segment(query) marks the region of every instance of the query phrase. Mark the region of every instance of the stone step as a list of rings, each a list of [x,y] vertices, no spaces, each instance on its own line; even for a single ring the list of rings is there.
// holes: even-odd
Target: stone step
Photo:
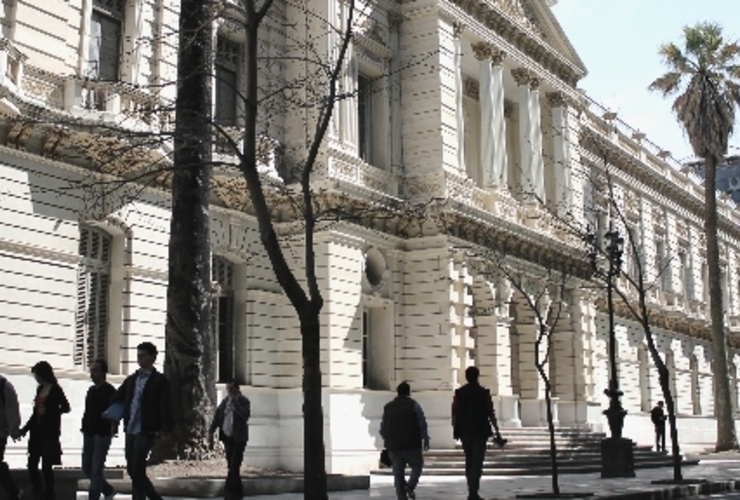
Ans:
[[[539,466],[531,467],[484,469],[483,476],[513,476],[528,475],[539,476],[551,474],[551,468],[549,464],[546,466]],[[600,463],[589,462],[588,464],[560,464],[558,469],[561,474],[599,473],[601,469]],[[424,475],[464,476],[465,472],[464,467],[451,468],[425,467],[423,471]],[[672,466],[671,460],[666,459],[640,462],[635,464],[636,469],[642,469],[668,467]],[[392,475],[392,469],[381,469],[370,473],[374,475]],[[699,460],[683,460],[682,466],[688,466],[697,465]]]
[[[483,467],[492,468],[511,468],[540,465],[549,466],[550,462],[550,458],[545,456],[533,457],[519,457],[516,459],[491,459],[487,457]],[[600,456],[570,457],[561,457],[558,457],[558,464],[583,465],[589,465],[595,463],[600,463]],[[440,461],[436,460],[425,460],[425,464],[431,467],[447,468],[464,467],[464,457],[449,459]],[[652,462],[667,459],[664,455],[643,455],[634,457],[635,464]]]
[[[504,454],[492,454],[490,453],[486,455],[486,460],[498,463],[513,462],[550,460],[550,455],[543,453],[534,454],[530,453]],[[435,453],[428,453],[424,455],[425,463],[464,462],[464,454],[460,453],[451,453],[447,454]],[[558,458],[562,460],[569,460],[600,461],[601,457],[600,452],[580,452],[576,453],[558,453]],[[664,457],[665,455],[646,450],[633,453],[635,460],[648,459],[652,459],[656,457]]]

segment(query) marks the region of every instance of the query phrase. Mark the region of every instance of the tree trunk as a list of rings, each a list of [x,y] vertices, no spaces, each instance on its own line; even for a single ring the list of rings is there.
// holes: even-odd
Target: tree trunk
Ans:
[[[211,330],[211,277],[209,208],[211,137],[210,121],[211,107],[210,65],[211,55],[211,18],[207,0],[182,0],[179,27],[178,84],[174,144],[174,170],[172,184],[172,206],[170,232],[167,301],[165,373],[171,381],[173,410],[176,420],[167,455],[171,458],[198,460],[210,455],[207,434],[216,401],[214,340]]]
[[[304,426],[304,473],[305,491],[304,498],[308,500],[326,500],[327,496],[322,399],[322,376],[320,362],[320,309],[309,303],[307,312],[301,316],[302,349],[304,366],[303,383],[304,402],[303,406]]]
[[[659,375],[659,380],[667,408],[670,431],[671,444],[674,476],[674,481],[683,481],[682,470],[681,457],[678,439],[678,434],[676,422],[676,410],[673,396],[670,390],[669,380],[670,376],[667,368],[661,359],[658,369]]]
[[[715,393],[714,399],[717,410],[717,434],[716,451],[722,451],[739,448],[732,412],[728,374],[722,297],[721,278],[718,243],[718,222],[715,187],[717,158],[710,154],[705,157],[705,232],[707,251],[708,280],[710,301],[710,313],[712,333],[712,348],[714,364]]]
[[[558,466],[557,457],[557,451],[555,437],[555,432],[552,409],[551,386],[548,378],[543,375],[544,371],[543,369],[540,373],[545,383],[546,415],[547,415],[548,429],[550,437],[550,453],[552,472],[552,484],[553,494],[560,495]]]

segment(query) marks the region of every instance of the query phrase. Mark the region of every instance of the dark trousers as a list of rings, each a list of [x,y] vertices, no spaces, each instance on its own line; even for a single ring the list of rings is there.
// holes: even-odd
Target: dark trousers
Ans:
[[[666,428],[665,424],[655,425],[656,445],[656,451],[661,452],[666,452],[666,447],[665,443],[666,441]]]
[[[17,499],[19,492],[18,488],[10,472],[8,464],[4,460],[4,455],[7,443],[7,438],[0,438],[0,485],[7,493],[7,497],[13,500]]]
[[[50,500],[55,498],[55,483],[53,466],[61,464],[61,451],[60,444],[56,441],[44,441],[40,439],[35,439],[31,436],[28,447],[28,461],[27,465],[30,481],[33,491],[34,498],[41,498]],[[42,467],[39,473],[39,462],[41,462]]]
[[[224,436],[223,444],[225,448],[228,471],[225,487],[226,498],[231,499],[241,499],[243,496],[243,490],[242,481],[240,475],[240,470],[242,463],[245,449],[247,442],[236,442],[231,438]]]
[[[406,490],[414,491],[419,481],[422,472],[424,461],[421,447],[416,449],[398,450],[389,451],[393,467],[394,479],[394,484],[398,500],[403,500],[407,498]],[[405,478],[405,470],[407,464],[411,470],[408,481]]]
[[[101,494],[108,496],[112,496],[116,490],[107,482],[104,476],[104,470],[106,459],[111,443],[112,437],[110,436],[91,435],[85,434],[83,438],[82,470],[86,477],[90,480],[88,494],[90,500],[98,500]]]
[[[486,447],[488,439],[483,436],[464,436],[461,438],[465,459],[465,471],[469,494],[469,498],[477,498],[480,486],[480,481],[482,473],[484,459],[486,451]]]
[[[147,459],[153,447],[155,439],[153,434],[126,434],[125,451],[127,470],[132,482],[132,496],[133,500],[162,500],[162,498],[155,490],[151,482],[146,473]]]

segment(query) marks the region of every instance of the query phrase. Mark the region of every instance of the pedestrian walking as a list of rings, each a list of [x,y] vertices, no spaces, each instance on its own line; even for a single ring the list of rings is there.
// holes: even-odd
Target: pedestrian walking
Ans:
[[[0,375],[0,486],[6,491],[8,499],[14,500],[22,498],[22,493],[17,486],[10,472],[9,465],[5,462],[4,457],[8,436],[15,441],[20,439],[20,412],[17,394],[13,385],[4,376]]]
[[[656,441],[656,451],[665,453],[666,449],[665,443],[666,439],[665,432],[665,428],[666,416],[664,410],[664,405],[663,401],[658,401],[656,406],[651,411],[651,419],[654,425]]]
[[[161,500],[146,472],[147,459],[155,443],[157,435],[171,431],[174,426],[174,419],[172,415],[169,380],[153,366],[157,356],[157,348],[151,342],[143,342],[137,346],[137,360],[140,368],[133,374],[127,377],[114,395],[112,403],[123,403],[123,416],[125,432],[125,454],[128,474],[131,478],[133,500]]]
[[[90,500],[98,500],[101,494],[107,499],[112,499],[115,494],[115,490],[106,480],[104,476],[104,469],[107,456],[117,424],[103,418],[102,413],[108,408],[116,390],[107,380],[108,366],[106,361],[101,359],[94,361],[90,367],[90,377],[93,383],[87,392],[82,420],[81,429],[83,436],[82,471],[89,480],[88,496]]]
[[[482,500],[479,495],[480,481],[486,449],[488,439],[494,436],[492,425],[495,430],[495,441],[501,445],[505,444],[506,440],[501,437],[496,418],[490,391],[479,384],[479,368],[472,366],[467,368],[465,373],[467,384],[455,390],[452,406],[452,422],[454,439],[461,440],[465,457],[465,466],[468,491],[468,500]]]
[[[61,415],[70,412],[70,405],[63,390],[59,385],[51,365],[45,361],[40,361],[31,369],[38,385],[34,402],[32,415],[21,430],[22,437],[30,433],[28,444],[28,470],[34,499],[55,499],[55,487],[53,466],[61,464],[62,453],[60,440],[61,434]],[[39,461],[42,465],[42,471],[39,473]]]
[[[422,409],[418,402],[410,397],[411,390],[408,382],[401,382],[397,388],[397,397],[385,405],[380,426],[380,434],[389,453],[392,464],[394,477],[394,483],[398,500],[415,499],[415,489],[418,484],[422,471],[423,463],[422,444],[424,451],[429,450],[430,440],[426,420]],[[407,482],[404,474],[406,465],[410,466],[411,472]]]
[[[240,500],[243,496],[243,489],[240,474],[240,470],[249,435],[248,430],[248,421],[250,417],[250,402],[248,398],[241,394],[239,386],[235,379],[231,379],[226,384],[226,396],[219,405],[216,411],[210,429],[209,438],[211,450],[214,446],[214,433],[218,430],[220,440],[223,444],[225,449],[228,472],[225,487],[225,500]]]

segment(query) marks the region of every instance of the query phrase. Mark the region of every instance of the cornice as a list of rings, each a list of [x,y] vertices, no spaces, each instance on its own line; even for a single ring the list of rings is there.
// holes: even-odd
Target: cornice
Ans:
[[[608,139],[590,127],[587,126],[583,128],[588,137],[581,141],[583,147],[589,154],[591,162],[597,167],[603,169],[603,165],[599,165],[598,151],[593,151],[590,147],[589,138],[597,142],[599,146],[606,147],[616,155],[609,158],[609,163],[619,166],[617,172],[622,174],[622,180],[628,183],[635,179],[643,183],[645,190],[652,191],[653,197],[662,201],[661,205],[668,206],[675,212],[691,216],[695,223],[702,224],[704,211],[703,200],[697,198],[649,167],[641,161],[623,150]],[[740,227],[723,214],[718,213],[718,228],[737,241],[740,241]]]

